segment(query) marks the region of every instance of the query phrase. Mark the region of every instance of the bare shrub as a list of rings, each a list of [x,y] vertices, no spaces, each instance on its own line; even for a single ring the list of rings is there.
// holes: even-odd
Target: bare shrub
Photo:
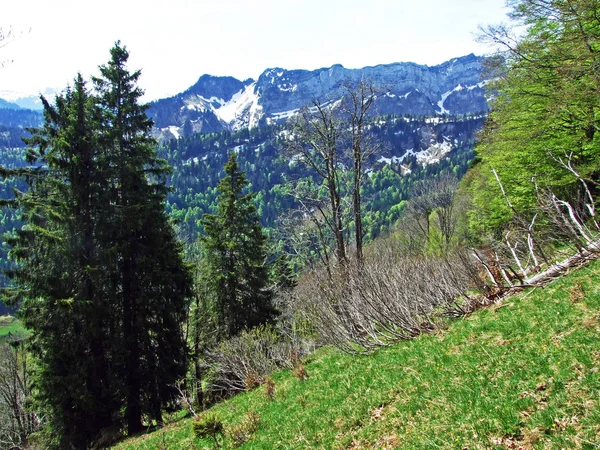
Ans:
[[[0,344],[0,448],[22,448],[27,442],[28,436],[40,429],[41,419],[35,412],[29,410],[27,404],[30,396],[31,382],[28,377],[27,360],[23,342],[18,340],[13,342]]]
[[[226,397],[238,392],[254,388],[265,382],[265,378],[274,371],[282,369],[293,369],[296,360],[312,351],[312,344],[299,340],[294,340],[289,335],[285,335],[273,327],[267,326],[262,326],[257,328],[242,332],[239,336],[224,341],[208,354],[206,364],[211,367],[208,375],[209,389],[215,397]]]
[[[265,396],[271,401],[273,401],[275,396],[275,384],[273,379],[269,376],[268,375],[265,379]]]
[[[569,293],[570,301],[573,303],[577,303],[584,299],[585,297],[585,293],[583,290],[582,286],[580,284],[576,284],[569,289]]]
[[[306,370],[305,366],[300,362],[299,362],[294,369],[292,373],[292,375],[299,379],[300,381],[304,381],[308,379],[309,377],[308,373]]]
[[[451,254],[441,257],[402,256],[388,240],[379,245],[373,255],[368,256],[362,266],[349,265],[336,272],[336,276],[331,277],[325,270],[315,269],[305,274],[298,286],[297,298],[300,303],[300,308],[317,331],[324,343],[333,345],[349,353],[364,353],[380,346],[386,346],[397,340],[413,338],[424,331],[435,328],[441,312],[455,303],[459,297],[468,298],[465,294],[477,273],[468,257]]]
[[[244,381],[246,391],[250,391],[258,387],[263,382],[262,377],[255,372],[256,371],[251,370],[246,376],[245,380]]]

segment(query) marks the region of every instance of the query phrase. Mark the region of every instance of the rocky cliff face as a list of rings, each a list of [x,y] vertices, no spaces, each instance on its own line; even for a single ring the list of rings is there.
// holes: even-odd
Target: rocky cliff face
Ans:
[[[300,108],[310,104],[315,99],[321,102],[336,102],[343,94],[345,84],[354,84],[362,79],[369,80],[385,93],[377,99],[373,111],[377,114],[397,114],[421,116],[473,114],[487,112],[488,108],[484,87],[487,81],[482,79],[482,58],[470,54],[432,67],[410,63],[397,63],[357,69],[347,69],[339,65],[312,71],[302,70],[269,69],[262,73],[256,81],[251,79],[240,81],[231,77],[215,77],[204,74],[195,85],[179,95],[152,103],[148,112],[155,121],[156,127],[164,136],[178,137],[185,133],[233,130],[281,121],[290,117]]]

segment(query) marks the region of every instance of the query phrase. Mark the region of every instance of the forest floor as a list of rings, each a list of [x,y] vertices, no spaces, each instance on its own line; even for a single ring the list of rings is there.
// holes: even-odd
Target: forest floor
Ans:
[[[289,370],[273,374],[274,390],[271,399],[264,385],[210,408],[223,421],[225,433],[218,441],[220,448],[270,449],[600,449],[600,262],[594,262],[542,288],[530,289],[462,319],[449,321],[444,329],[379,350],[368,356],[351,356],[330,348],[322,348],[303,362],[309,378],[301,382]],[[194,449],[215,448],[215,441],[196,439],[192,431],[193,419],[174,415],[164,428],[128,439],[117,445],[115,449]]]

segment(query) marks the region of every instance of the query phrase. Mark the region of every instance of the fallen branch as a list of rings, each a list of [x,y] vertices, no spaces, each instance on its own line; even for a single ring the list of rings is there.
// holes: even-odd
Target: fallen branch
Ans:
[[[600,255],[600,240],[593,242],[576,254],[560,262],[554,264],[544,271],[530,277],[524,280],[524,285],[535,286],[539,286],[562,274],[569,269],[576,267],[586,262],[597,259]]]

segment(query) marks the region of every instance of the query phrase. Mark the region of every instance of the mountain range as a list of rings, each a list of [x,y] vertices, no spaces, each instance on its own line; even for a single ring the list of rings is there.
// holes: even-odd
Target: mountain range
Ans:
[[[239,80],[235,78],[202,75],[195,84],[180,94],[152,102],[148,111],[149,116],[154,120],[158,136],[164,139],[176,138],[196,132],[232,131],[282,122],[304,106],[310,105],[314,100],[324,103],[338,101],[341,97],[345,86],[365,78],[384,93],[378,97],[373,110],[376,115],[408,115],[421,117],[439,115],[460,115],[484,113],[488,111],[488,98],[484,87],[488,81],[482,75],[485,58],[471,55],[455,58],[435,66],[420,65],[413,63],[396,63],[348,70],[339,64],[311,71],[276,68],[267,69],[256,79]]]

